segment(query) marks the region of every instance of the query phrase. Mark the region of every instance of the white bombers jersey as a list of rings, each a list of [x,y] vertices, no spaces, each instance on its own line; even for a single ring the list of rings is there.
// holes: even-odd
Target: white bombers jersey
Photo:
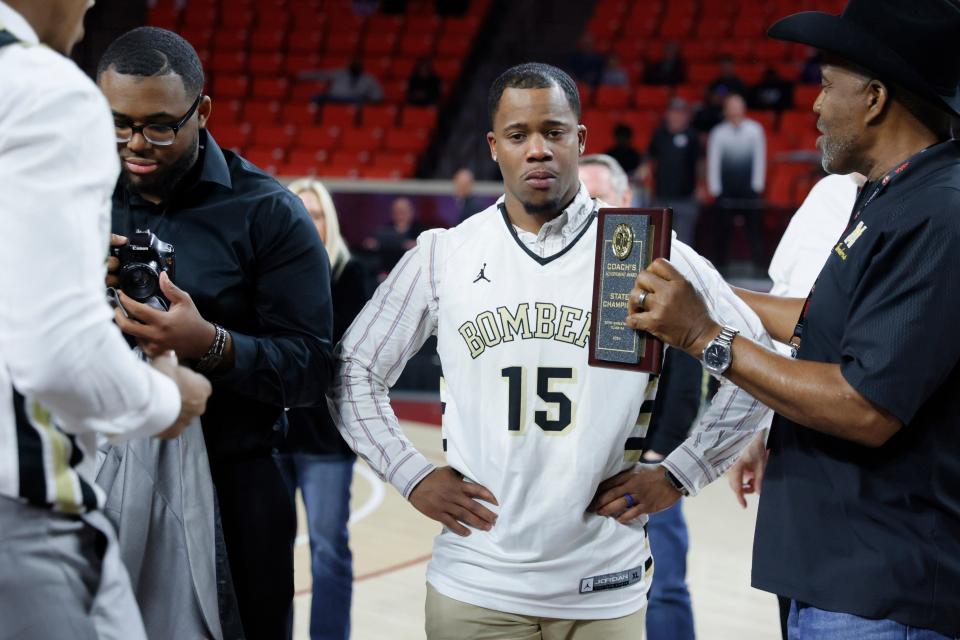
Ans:
[[[587,365],[596,235],[595,203],[582,187],[574,203],[551,225],[558,226],[555,251],[542,258],[521,239],[498,203],[450,230],[426,232],[362,312],[338,347],[339,369],[330,403],[341,433],[373,469],[407,496],[432,467],[401,434],[384,396],[405,362],[430,334],[436,334],[444,378],[442,431],[448,464],[495,494],[500,506],[486,505],[500,515],[490,532],[475,530],[466,538],[444,530],[436,539],[426,578],[441,593],[456,600],[504,612],[563,619],[602,619],[626,616],[644,607],[653,569],[643,517],[627,525],[586,511],[602,481],[632,466],[638,458],[637,439],[645,433],[656,385],[647,374]],[[725,389],[719,394],[726,407],[713,415],[722,438],[690,445],[691,454],[701,457],[697,447],[721,444],[733,460],[766,414],[753,399]],[[693,491],[715,477],[725,463],[699,463],[716,471],[712,478],[691,480]],[[712,296],[705,296],[713,312],[727,320],[729,306],[718,312]],[[683,465],[678,478],[695,475]],[[681,250],[710,265],[678,243]]]

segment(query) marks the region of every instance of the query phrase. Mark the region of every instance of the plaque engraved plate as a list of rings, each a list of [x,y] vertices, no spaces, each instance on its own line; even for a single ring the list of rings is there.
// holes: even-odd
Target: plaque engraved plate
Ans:
[[[628,311],[628,297],[638,274],[657,258],[669,256],[672,211],[668,209],[623,209],[605,208],[598,211],[598,222],[594,290],[589,347],[589,363],[594,366],[623,368],[654,373],[659,373],[662,362],[663,343],[648,334],[631,329],[625,322]]]

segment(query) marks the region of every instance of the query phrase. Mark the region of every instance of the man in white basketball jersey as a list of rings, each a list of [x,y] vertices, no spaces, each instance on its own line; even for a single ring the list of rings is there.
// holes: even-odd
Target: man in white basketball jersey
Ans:
[[[491,154],[503,173],[506,194],[494,205],[451,229],[425,232],[395,268],[347,332],[338,348],[338,375],[330,396],[333,414],[344,437],[381,477],[395,486],[420,511],[443,524],[427,573],[426,629],[429,640],[565,638],[571,640],[643,638],[646,595],[653,569],[642,514],[663,509],[719,476],[767,420],[768,410],[744,392],[724,384],[692,437],[659,465],[638,465],[637,439],[644,433],[657,384],[648,374],[587,366],[598,206],[579,182],[577,161],[586,141],[576,86],[567,74],[551,66],[532,63],[510,68],[493,83],[489,100],[492,128],[488,138]],[[449,467],[435,468],[403,435],[388,402],[388,391],[407,361],[432,334],[437,336],[444,377],[442,430]],[[768,341],[758,318],[735,296],[708,262],[675,239],[671,259],[697,285],[711,312],[744,334]]]

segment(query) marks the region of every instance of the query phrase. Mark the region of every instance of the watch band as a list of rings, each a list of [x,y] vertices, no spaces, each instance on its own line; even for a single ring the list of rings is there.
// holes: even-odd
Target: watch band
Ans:
[[[728,325],[724,325],[721,330],[715,341],[728,347],[728,348],[732,346],[733,339],[739,334],[739,330]]]
[[[227,332],[221,325],[213,324],[216,334],[213,342],[206,353],[200,359],[196,364],[195,370],[202,373],[211,372],[221,363],[226,345]]]
[[[679,492],[685,497],[689,497],[690,493],[688,489],[672,474],[670,470],[665,468],[664,471],[665,476],[670,484]]]

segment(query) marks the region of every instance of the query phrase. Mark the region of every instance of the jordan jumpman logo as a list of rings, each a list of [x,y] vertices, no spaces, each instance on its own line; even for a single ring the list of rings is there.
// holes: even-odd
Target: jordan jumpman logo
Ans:
[[[488,282],[492,282],[485,275],[485,273],[486,263],[484,263],[476,279],[472,282],[475,283],[481,280],[485,280]]]

